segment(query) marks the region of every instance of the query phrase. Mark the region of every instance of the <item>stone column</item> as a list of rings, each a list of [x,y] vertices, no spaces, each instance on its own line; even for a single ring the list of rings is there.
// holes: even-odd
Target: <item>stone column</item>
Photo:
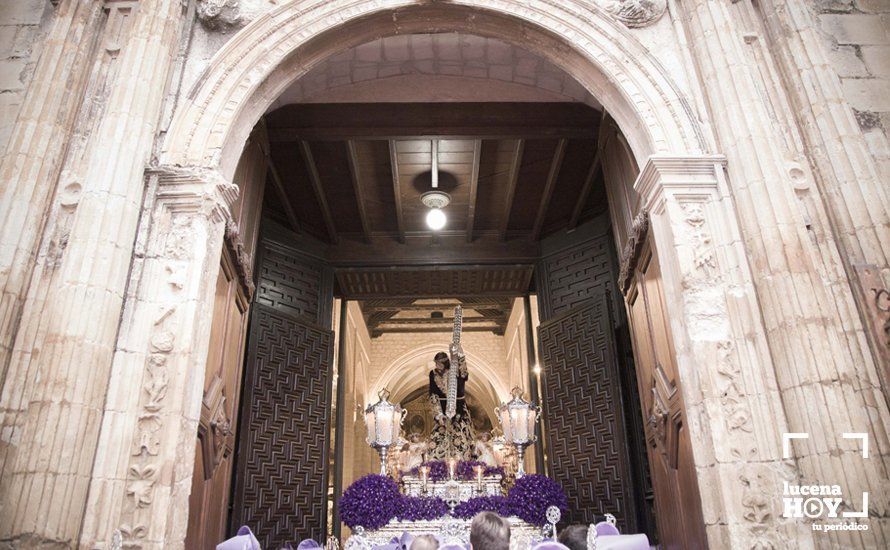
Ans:
[[[91,137],[90,153],[80,192],[67,206],[75,212],[51,287],[40,307],[22,307],[31,314],[22,318],[19,333],[29,332],[29,346],[14,348],[0,404],[5,443],[0,473],[0,540],[13,545],[75,545],[83,520],[108,382],[144,191],[143,171],[148,161],[179,36],[183,6],[179,0],[145,0],[140,3],[121,54],[120,65],[102,118]]]
[[[224,230],[233,228],[229,209],[238,196],[237,187],[206,171],[163,167],[152,172],[149,192],[153,195],[140,227],[128,294],[113,364],[107,399],[89,493],[89,500],[80,541],[83,548],[107,548],[115,531],[119,531],[127,548],[181,549],[186,533],[195,447],[203,390],[205,368]],[[237,232],[229,231],[231,238],[237,239]]]
[[[795,118],[813,168],[815,186],[823,200],[827,216],[827,229],[839,244],[843,266],[839,271],[850,279],[876,360],[885,366],[878,371],[882,378],[885,398],[890,398],[890,348],[883,326],[885,321],[875,308],[881,289],[890,289],[890,193],[887,182],[880,179],[876,164],[851,108],[845,99],[840,81],[824,50],[811,3],[800,0],[761,0],[759,4],[770,49],[775,54]]]
[[[768,349],[750,269],[739,233],[736,212],[726,184],[723,157],[679,157],[655,156],[650,158],[634,185],[649,216],[651,232],[661,267],[669,317],[693,449],[710,548],[748,548],[813,547],[808,525],[788,522],[781,518],[781,489],[783,480],[794,481],[796,465],[781,458],[781,434],[786,431],[787,422]]]
[[[0,164],[0,387],[5,377],[12,346],[18,329],[26,287],[33,269],[39,240],[47,219],[50,201],[60,172],[89,73],[101,18],[101,3],[64,0],[57,7],[37,65]]]
[[[820,199],[809,196],[810,179],[805,169],[789,151],[789,136],[783,135],[782,113],[777,114],[782,92],[765,79],[772,61],[746,49],[754,38],[748,31],[752,22],[746,5],[727,1],[696,0],[676,4],[682,20],[719,149],[727,155],[729,191],[737,208],[740,234],[750,261],[760,312],[790,432],[809,432],[812,438],[792,445],[805,484],[838,484],[843,488],[849,510],[861,508],[858,495],[865,491],[871,492],[869,531],[843,531],[821,538],[820,542],[849,546],[887,546],[890,542],[888,469],[890,414],[881,391],[875,363],[858,322],[849,281],[836,276],[840,260],[838,245],[831,235],[811,233],[806,202],[818,208]],[[863,461],[858,441],[842,438],[848,432],[868,432],[872,443],[870,458]]]

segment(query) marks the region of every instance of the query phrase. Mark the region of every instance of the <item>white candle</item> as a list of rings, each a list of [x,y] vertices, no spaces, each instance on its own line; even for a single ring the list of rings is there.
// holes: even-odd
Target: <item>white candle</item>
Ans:
[[[474,468],[476,469],[478,488],[481,492],[482,489],[483,473],[483,467],[480,465],[478,465]]]
[[[379,442],[384,445],[388,445],[392,443],[392,411],[378,411],[377,416],[377,433]]]
[[[449,475],[450,479],[455,479],[456,460],[452,458],[448,460],[449,471]]]
[[[429,468],[428,466],[421,466],[420,470],[423,489],[425,492],[427,488],[427,482],[428,478]]]

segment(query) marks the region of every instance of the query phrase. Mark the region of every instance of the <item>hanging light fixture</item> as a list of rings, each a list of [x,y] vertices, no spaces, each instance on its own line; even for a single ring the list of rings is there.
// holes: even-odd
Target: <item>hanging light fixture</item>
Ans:
[[[451,197],[447,193],[437,190],[432,190],[421,195],[421,202],[430,209],[426,217],[426,223],[431,230],[437,231],[445,227],[448,218],[442,209],[450,203]]]

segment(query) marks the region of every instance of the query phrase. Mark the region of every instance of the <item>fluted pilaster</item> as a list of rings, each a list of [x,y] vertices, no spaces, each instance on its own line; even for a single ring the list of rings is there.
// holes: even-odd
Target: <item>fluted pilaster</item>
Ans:
[[[0,412],[10,445],[5,453],[0,490],[4,496],[0,516],[0,540],[72,545],[78,540],[87,498],[112,361],[145,186],[143,173],[150,155],[167,82],[178,42],[183,6],[179,0],[145,0],[139,3],[130,31],[121,49],[120,65],[100,122],[91,134],[87,167],[79,192],[68,204],[74,213],[57,270],[41,308],[28,308],[31,318],[21,318],[22,326],[37,327],[29,346],[14,350],[7,377],[17,384],[6,384],[0,403]]]

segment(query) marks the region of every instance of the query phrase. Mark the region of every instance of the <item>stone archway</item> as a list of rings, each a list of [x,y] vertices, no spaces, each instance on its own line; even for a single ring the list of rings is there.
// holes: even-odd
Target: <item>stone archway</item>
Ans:
[[[261,16],[241,31],[220,50],[176,112],[161,157],[161,164],[218,169],[223,177],[230,177],[245,139],[262,113],[291,83],[305,74],[312,65],[339,51],[379,36],[459,30],[522,44],[570,74],[599,101],[623,129],[640,165],[655,153],[700,154],[707,149],[703,135],[679,86],[662,69],[656,59],[620,24],[593,2],[569,1],[556,4],[540,0],[530,2],[467,0],[434,6],[415,0],[380,2],[364,0],[345,5],[334,2],[292,2]]]
[[[345,5],[334,2],[294,2],[283,5],[246,26],[221,49],[175,113],[160,156],[160,166],[150,175],[157,183],[157,199],[149,216],[152,229],[143,271],[190,282],[170,290],[148,285],[133,296],[132,316],[146,319],[122,337],[141,352],[124,352],[131,367],[143,361],[143,377],[153,384],[164,370],[163,384],[173,389],[149,404],[159,413],[163,425],[147,427],[164,435],[151,456],[96,464],[89,499],[93,516],[85,524],[80,542],[91,547],[108,541],[116,528],[129,538],[140,537],[142,547],[179,546],[184,536],[193,441],[201,382],[195,375],[206,359],[209,330],[203,313],[212,307],[212,290],[207,282],[215,279],[218,253],[236,191],[228,182],[249,131],[278,94],[316,62],[373,36],[458,29],[511,42],[519,42],[567,72],[599,100],[623,130],[638,163],[647,166],[638,183],[647,205],[653,205],[653,231],[667,255],[693,238],[681,230],[688,224],[678,204],[691,198],[678,188],[695,188],[694,203],[713,203],[701,225],[734,219],[729,202],[720,190],[721,158],[704,155],[708,148],[686,98],[653,57],[612,17],[590,2],[500,1],[465,0],[443,5],[404,0],[382,2],[361,0]],[[676,278],[667,277],[677,315],[673,317],[681,372],[694,381],[683,388],[689,403],[702,404],[703,392],[696,375],[697,366],[708,362],[717,343],[708,336],[707,346],[691,346],[697,338],[684,328],[685,319],[696,312],[683,311],[681,277],[684,270],[695,270],[695,260],[682,255],[669,263]],[[105,438],[123,432],[137,448],[146,436],[138,406],[126,414],[106,415],[101,430]],[[714,442],[709,426],[692,422],[693,437],[705,457],[713,455]],[[714,244],[738,250],[740,243],[731,230],[715,237]],[[207,246],[169,246],[171,235],[184,242],[203,235]],[[183,341],[160,348],[161,335],[184,334]],[[140,490],[139,507],[129,506],[131,486]],[[139,402],[142,387],[132,389],[132,402]],[[716,490],[710,504],[715,507],[722,497]],[[228,226],[237,244],[237,227]],[[150,327],[136,336],[135,328]]]

